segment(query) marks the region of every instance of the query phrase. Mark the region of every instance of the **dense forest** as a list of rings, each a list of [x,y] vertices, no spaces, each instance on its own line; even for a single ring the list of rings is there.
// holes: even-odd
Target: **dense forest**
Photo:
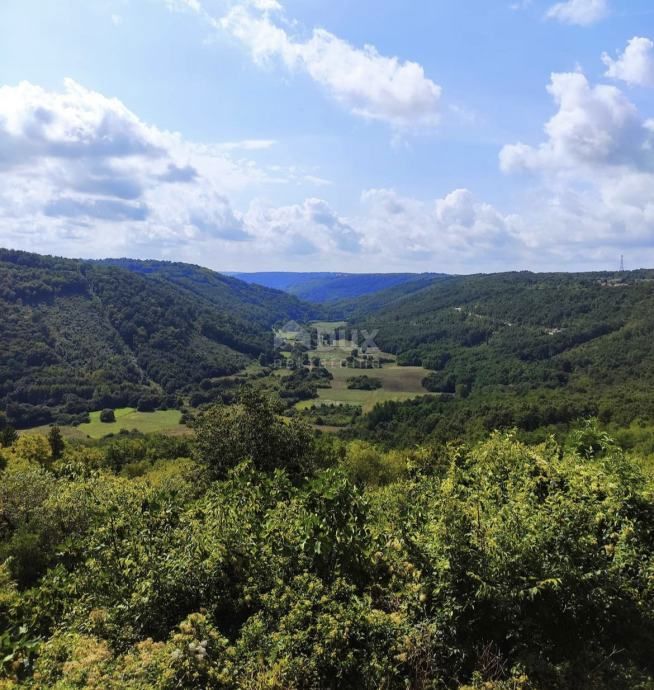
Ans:
[[[350,318],[353,328],[376,331],[375,342],[384,351],[397,354],[399,363],[424,366],[430,371],[423,385],[437,397],[404,403],[388,402],[361,421],[357,432],[393,443],[432,438],[441,441],[453,438],[481,438],[492,429],[516,427],[526,432],[542,430],[541,437],[584,416],[598,416],[604,423],[624,428],[634,422],[654,423],[654,407],[650,392],[654,382],[654,350],[650,347],[654,328],[654,271],[637,271],[618,274],[545,274],[515,273],[446,278],[416,291],[406,285],[338,305],[339,310]]]
[[[118,265],[60,259],[0,249],[0,307],[4,315],[0,336],[0,408],[13,426],[26,427],[53,422],[68,424],[84,419],[89,411],[129,405],[135,407],[177,406],[178,394],[199,390],[199,383],[208,378],[236,373],[261,354],[271,354],[273,346],[272,325],[290,317],[311,318],[311,309],[285,293],[254,286],[197,267],[159,263],[113,262]]]
[[[586,423],[559,444],[553,440],[527,447],[510,434],[494,434],[478,445],[423,446],[386,452],[364,441],[343,442],[328,436],[316,437],[300,420],[280,421],[274,401],[246,391],[236,405],[212,407],[196,421],[194,438],[123,435],[92,444],[63,443],[55,427],[48,437],[24,435],[0,451],[0,672],[0,687],[110,690],[271,688],[279,690],[483,688],[489,690],[565,688],[651,688],[654,681],[653,484],[638,459],[629,457],[594,423]]]
[[[126,260],[76,261],[3,250],[0,254],[0,305],[3,310],[0,364],[0,689],[41,689],[392,690],[652,689],[654,629],[654,406],[649,392],[654,381],[654,271],[607,274],[514,274],[430,277],[325,305],[311,305],[287,294],[185,264]],[[319,355],[316,319],[333,319],[357,346],[343,353],[345,393],[373,395],[383,388],[386,366],[421,377],[423,394],[408,400],[385,400],[365,413],[357,403],[336,404],[313,400],[337,378]],[[75,425],[93,409],[112,422],[116,407],[184,409],[188,426],[180,436],[117,431],[98,439],[65,437],[57,424]],[[272,337],[292,319],[308,331],[310,344]],[[382,355],[367,353],[362,332],[373,333]],[[47,424],[44,434],[13,429]]]

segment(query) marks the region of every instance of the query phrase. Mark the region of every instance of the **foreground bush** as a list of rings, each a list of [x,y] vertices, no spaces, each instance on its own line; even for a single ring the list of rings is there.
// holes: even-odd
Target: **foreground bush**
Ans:
[[[126,478],[124,463],[98,462],[97,451],[67,450],[59,463],[39,461],[38,453],[50,450],[38,442],[21,443],[7,452],[7,466],[0,476],[0,616],[4,687],[72,689],[275,688],[280,690],[472,687],[499,690],[538,688],[650,688],[654,682],[654,508],[652,485],[609,439],[590,425],[571,437],[564,450],[553,442],[528,448],[509,435],[495,435],[478,447],[384,453],[367,444],[351,444],[341,465],[298,476],[303,457],[294,442],[289,445],[290,473],[268,463],[257,433],[273,440],[270,457],[283,457],[283,424],[263,408],[252,419],[246,403],[233,411],[217,410],[218,428],[207,417],[200,424],[196,453],[212,453],[205,463],[161,459]],[[239,440],[231,455],[220,459],[225,437]],[[318,447],[307,437],[303,452],[315,462]],[[205,466],[220,479],[207,483],[199,468]]]

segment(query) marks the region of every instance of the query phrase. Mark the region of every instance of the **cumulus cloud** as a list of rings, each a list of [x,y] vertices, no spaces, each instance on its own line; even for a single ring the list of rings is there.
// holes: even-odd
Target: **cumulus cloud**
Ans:
[[[277,207],[259,202],[253,203],[244,217],[245,225],[267,250],[290,254],[346,253],[358,253],[362,248],[362,236],[346,220],[342,218],[322,199],[310,198],[299,204]]]
[[[27,82],[0,88],[0,242],[40,250],[48,247],[37,242],[50,241],[59,252],[63,243],[85,240],[87,253],[98,253],[101,247],[125,254],[139,246],[159,254],[161,247],[180,247],[189,243],[207,241],[229,243],[254,241],[256,237],[247,228],[242,215],[232,207],[228,196],[252,185],[311,182],[302,170],[272,166],[266,171],[249,159],[231,159],[230,152],[244,153],[271,148],[273,140],[248,140],[210,146],[188,142],[179,135],[146,124],[117,99],[109,98],[67,79],[62,91],[50,91]],[[334,224],[333,235],[345,237],[346,231]],[[314,208],[315,222],[327,224]]]
[[[192,147],[185,147],[179,136],[147,125],[119,101],[85,88],[71,80],[66,80],[62,92],[49,91],[26,82],[0,88],[0,181],[4,190],[0,214],[6,218],[19,206],[21,217],[33,219],[31,224],[36,230],[50,219],[63,232],[67,223],[95,225],[96,230],[106,224],[125,223],[132,235],[155,238],[159,232],[170,241],[178,233],[181,239],[188,236],[187,224],[167,226],[165,214],[167,192],[161,190],[175,184],[178,188],[178,197],[185,199],[191,208],[195,200],[183,187],[205,185],[191,159],[204,164],[214,158],[196,155]]]
[[[265,139],[248,139],[244,140],[229,142],[224,142],[218,145],[218,148],[227,151],[236,151],[234,150],[251,151],[266,150],[272,148],[277,143],[275,140]]]
[[[199,0],[164,0],[164,3],[170,11],[177,12],[185,11],[189,10],[198,13],[202,12],[202,8]]]
[[[368,189],[347,218],[324,199],[313,197],[280,206],[254,199],[243,213],[230,202],[233,195],[265,184],[300,183],[313,176],[315,185],[327,182],[305,171],[272,166],[266,171],[249,161],[233,160],[228,153],[266,149],[273,145],[268,139],[203,145],[184,141],[180,135],[149,126],[121,103],[69,81],[60,93],[26,84],[0,90],[0,238],[4,244],[35,250],[91,255],[173,256],[218,266],[252,267],[325,265],[326,259],[333,270],[361,270],[362,265],[379,270],[417,265],[424,269],[464,271],[477,261],[499,269],[518,263],[527,242],[537,245],[518,217],[504,214],[463,188],[432,200],[417,200],[388,189]],[[649,185],[645,172],[612,191],[616,216],[626,209],[647,228],[647,211],[633,205]]]
[[[553,19],[568,24],[583,26],[587,26],[597,22],[607,17],[610,11],[608,0],[565,0],[565,1],[557,3],[551,7],[546,14],[547,18]]]
[[[362,200],[364,214],[360,221],[366,237],[365,241],[371,251],[381,252],[384,256],[427,262],[436,260],[441,268],[449,266],[451,270],[461,270],[483,257],[488,266],[509,260],[519,250],[520,241],[513,229],[513,220],[511,216],[504,216],[489,204],[479,201],[468,189],[457,189],[441,198],[425,201],[403,196],[392,189],[371,189],[363,193]]]
[[[48,200],[43,209],[44,215],[54,217],[75,218],[79,217],[91,219],[113,221],[142,221],[147,218],[149,211],[146,205],[138,203],[132,204],[116,199],[84,199],[68,197],[61,197]]]
[[[147,124],[118,101],[68,81],[62,91],[50,91],[28,84],[0,88],[0,244],[41,251],[82,255],[172,256],[222,268],[307,268],[320,266],[334,270],[402,270],[409,268],[465,272],[483,265],[485,269],[595,265],[631,248],[644,258],[654,237],[654,126],[616,86],[593,86],[582,73],[553,74],[549,90],[556,107],[542,142],[506,145],[499,156],[504,172],[529,172],[535,183],[532,197],[518,207],[519,213],[506,213],[461,188],[431,199],[416,199],[391,189],[370,189],[344,214],[324,199],[302,193],[299,201],[278,206],[258,200],[255,191],[272,184],[304,184],[312,176],[316,185],[327,182],[305,171],[274,166],[262,168],[250,160],[230,157],[233,150],[242,155],[272,146],[271,139],[199,145]],[[233,198],[248,198],[246,210],[237,210]]]
[[[155,158],[164,155],[161,138],[155,130],[146,126],[116,99],[111,99],[86,89],[70,79],[65,79],[63,93],[53,93],[24,81],[16,87],[6,86],[0,87],[0,165],[4,167],[27,164],[36,159],[44,157],[63,160],[121,158],[141,155]]]
[[[323,29],[314,29],[309,40],[297,40],[271,18],[271,10],[281,10],[281,6],[274,0],[258,0],[254,3],[242,3],[235,6],[217,24],[241,41],[248,47],[255,62],[262,64],[278,58],[289,70],[302,70],[353,113],[367,119],[383,121],[397,128],[411,128],[432,127],[438,123],[441,97],[441,87],[425,76],[423,67],[417,63],[381,55],[374,46],[354,47],[346,41]]]
[[[654,42],[648,38],[640,37],[634,37],[628,43],[623,53],[615,60],[605,52],[601,59],[607,67],[606,77],[626,82],[627,84],[646,87],[654,87]]]
[[[620,253],[619,248],[638,248],[639,255],[652,257],[654,253],[651,249],[654,230],[654,122],[642,116],[634,104],[617,87],[602,85],[592,86],[582,73],[553,74],[549,90],[558,108],[557,113],[545,124],[546,140],[537,146],[522,143],[505,146],[500,153],[500,167],[507,173],[528,172],[535,176],[537,186],[516,227],[526,245],[533,251],[546,252],[579,265],[585,261],[605,259]]]
[[[527,170],[595,168],[599,166],[617,166],[624,165],[651,170],[653,163],[654,128],[651,120],[643,119],[634,104],[616,87],[605,85],[592,86],[583,73],[553,73],[548,90],[558,107],[558,111],[545,125],[546,141],[536,147],[521,143],[505,146],[500,153],[501,170],[508,172]]]

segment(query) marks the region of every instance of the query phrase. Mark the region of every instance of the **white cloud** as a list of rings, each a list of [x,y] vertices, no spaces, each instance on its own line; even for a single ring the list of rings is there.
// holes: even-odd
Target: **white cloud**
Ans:
[[[501,164],[506,172],[529,171],[536,182],[531,197],[517,204],[519,213],[505,213],[461,188],[433,199],[416,199],[389,189],[369,189],[346,215],[326,201],[303,191],[299,201],[276,205],[256,199],[272,185],[286,184],[285,195],[298,186],[327,184],[312,170],[272,165],[262,167],[243,155],[271,148],[272,140],[248,140],[199,145],[145,123],[122,103],[67,80],[63,91],[49,91],[27,83],[0,89],[0,245],[80,256],[125,255],[184,259],[223,269],[258,269],[277,268],[349,270],[443,270],[462,273],[479,268],[501,270],[518,267],[559,268],[613,264],[620,253],[654,258],[654,127],[615,86],[592,86],[582,73],[553,75],[549,90],[557,109],[546,125],[543,143],[507,145],[501,152]],[[233,201],[240,197],[244,213]]]
[[[250,0],[250,4],[257,9],[261,11],[282,11],[282,5],[276,0]]]
[[[71,80],[66,78],[63,93],[52,93],[24,81],[16,87],[0,86],[0,145],[2,153],[0,167],[25,165],[34,159],[43,157],[65,161],[78,159],[101,160],[106,158],[127,159],[132,156],[160,157],[164,153],[161,134],[143,123],[118,101],[88,90]]]
[[[380,252],[391,265],[399,260],[437,264],[440,270],[467,270],[481,260],[488,266],[494,265],[506,268],[521,248],[521,241],[514,231],[512,217],[503,215],[490,205],[477,200],[468,189],[458,189],[439,199],[424,201],[404,196],[391,189],[371,189],[362,194],[363,215],[358,221],[365,237],[364,241],[370,252]]]
[[[311,198],[300,204],[276,208],[254,203],[246,215],[235,209],[230,199],[235,194],[273,184],[324,186],[329,182],[298,167],[270,166],[263,168],[247,158],[232,159],[231,152],[244,153],[269,149],[275,141],[251,139],[210,145],[187,142],[179,135],[146,124],[116,99],[111,99],[67,79],[61,92],[49,91],[26,82],[0,88],[0,244],[36,250],[92,256],[107,254],[159,256],[171,250],[181,254],[203,245],[218,256],[241,252],[236,246],[249,245],[249,258],[254,251],[291,255],[313,251],[357,253],[361,237],[322,200]]]
[[[576,266],[611,259],[630,247],[644,262],[654,257],[654,122],[643,117],[633,103],[617,87],[601,85],[592,86],[582,73],[552,74],[552,81],[548,89],[559,110],[545,125],[547,140],[537,146],[515,144],[504,147],[500,154],[500,165],[504,173],[526,171],[536,175],[536,184],[519,220],[515,226],[526,245],[544,261],[546,255],[552,260],[558,256],[562,266],[569,262]]]
[[[546,15],[548,18],[557,20],[563,23],[583,26],[587,26],[599,21],[607,17],[610,11],[608,0],[565,0],[554,5],[549,9]]]
[[[196,13],[202,13],[202,7],[199,0],[163,0],[168,9],[175,12],[190,10]]]
[[[628,43],[623,53],[615,60],[606,53],[602,55],[602,60],[607,67],[606,76],[613,79],[621,80],[631,85],[654,87],[654,42],[648,38],[640,37],[634,37]]]
[[[240,4],[234,7],[217,24],[243,42],[249,49],[255,62],[263,64],[277,57],[290,70],[303,70],[315,81],[326,89],[329,94],[355,114],[368,119],[384,121],[398,128],[434,127],[439,121],[441,87],[426,77],[422,66],[417,63],[381,55],[374,46],[367,45],[359,49],[324,29],[314,29],[308,41],[296,40],[283,28],[272,20],[269,13],[253,11],[251,5]],[[278,4],[266,0],[269,9],[281,9]],[[256,4],[262,10],[262,0]]]
[[[100,236],[112,237],[115,247],[161,242],[165,245],[206,238],[240,242],[249,237],[241,217],[232,208],[226,194],[247,186],[275,179],[251,161],[231,159],[223,148],[215,150],[185,141],[177,134],[160,130],[143,122],[117,99],[108,98],[67,79],[61,92],[49,91],[27,82],[0,88],[0,235],[13,238],[22,226],[23,244],[29,244],[28,235],[71,239],[71,228],[76,237],[85,236],[89,251],[108,244]],[[253,150],[268,146],[269,142],[248,141],[240,143],[239,148]]]
[[[260,202],[253,203],[244,217],[245,226],[259,240],[262,249],[278,253],[297,254],[313,254],[326,253],[332,255],[342,253],[358,253],[361,249],[362,237],[346,220],[342,218],[323,200],[310,197],[300,204],[278,207],[271,206]]]
[[[532,4],[533,0],[518,0],[509,5],[509,9],[516,11],[520,11],[528,9]]]
[[[616,166],[625,165],[651,169],[653,162],[654,129],[651,122],[642,118],[637,109],[618,88],[606,85],[591,86],[583,73],[553,73],[548,90],[558,107],[558,111],[545,125],[547,140],[536,148],[521,143],[505,146],[500,153],[501,169],[506,172],[512,172],[522,169],[529,170],[595,168],[599,166]]]
[[[272,148],[277,143],[275,140],[263,139],[248,139],[244,140],[229,142],[224,142],[217,145],[217,148],[227,151],[241,150],[246,151],[251,151],[266,150]]]

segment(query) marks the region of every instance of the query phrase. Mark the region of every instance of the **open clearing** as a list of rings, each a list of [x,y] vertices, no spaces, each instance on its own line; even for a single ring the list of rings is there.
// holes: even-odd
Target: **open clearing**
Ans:
[[[151,433],[163,433],[171,435],[180,435],[189,433],[189,428],[179,423],[181,413],[177,410],[154,411],[149,413],[139,412],[133,408],[120,408],[115,410],[116,421],[112,423],[100,423],[100,411],[90,413],[90,422],[74,427],[61,427],[62,434],[69,439],[82,439],[87,438],[98,439],[112,433],[117,435],[123,428],[129,431],[136,430],[144,434]],[[47,424],[27,430],[21,433],[36,433],[47,434],[50,428]]]
[[[342,367],[338,356],[332,360],[327,352],[311,352],[310,356],[320,356],[324,364],[332,374],[334,378],[329,389],[319,389],[318,394],[320,399],[304,401],[298,404],[299,409],[310,407],[318,402],[333,403],[344,403],[361,405],[364,413],[369,412],[375,404],[391,400],[403,401],[422,395],[430,395],[422,386],[422,379],[429,373],[421,367],[407,366],[399,366],[393,363],[385,364],[382,368],[368,369],[361,369]],[[361,375],[381,379],[383,387],[372,391],[347,389],[347,379]]]
[[[421,367],[400,367],[394,362],[395,356],[386,353],[370,350],[371,354],[393,361],[385,364],[382,368],[368,369],[349,368],[341,366],[341,362],[354,348],[356,344],[346,341],[338,341],[337,343],[308,353],[310,358],[319,357],[324,365],[334,376],[330,389],[318,389],[318,399],[299,402],[297,407],[302,410],[320,402],[331,403],[343,403],[360,405],[364,413],[369,412],[378,403],[393,400],[401,401],[429,394],[422,386],[422,381],[428,372]],[[382,383],[382,388],[370,391],[347,389],[347,379],[365,374],[380,379]],[[333,332],[346,326],[346,321],[314,321],[311,326],[323,332]],[[282,376],[290,373],[283,368],[274,372],[273,376]]]
[[[133,408],[115,409],[116,422],[110,423],[100,423],[100,412],[91,412],[90,417],[90,423],[80,425],[76,428],[85,435],[95,438],[100,438],[110,433],[118,433],[121,429],[134,430],[144,433],[184,433],[188,431],[187,427],[180,424],[180,412],[176,410],[170,410],[150,412],[139,412]]]

